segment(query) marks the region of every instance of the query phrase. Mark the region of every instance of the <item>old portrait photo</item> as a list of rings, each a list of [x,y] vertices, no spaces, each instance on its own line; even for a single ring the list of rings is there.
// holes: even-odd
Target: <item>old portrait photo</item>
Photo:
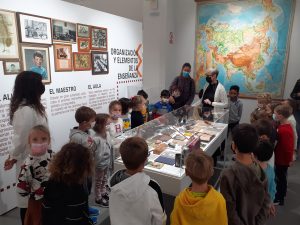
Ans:
[[[50,69],[49,56],[49,50],[47,47],[35,46],[22,46],[23,63],[24,69],[25,70],[29,70],[37,73],[41,75],[43,83],[50,83],[51,81]]]
[[[3,61],[4,74],[6,75],[11,74],[17,74],[21,72],[21,65],[19,61],[17,60],[15,61]]]

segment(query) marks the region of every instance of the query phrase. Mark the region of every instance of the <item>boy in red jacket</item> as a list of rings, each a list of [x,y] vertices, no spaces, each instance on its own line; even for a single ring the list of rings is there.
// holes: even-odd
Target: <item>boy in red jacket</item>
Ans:
[[[278,105],[274,110],[273,119],[279,122],[279,125],[277,130],[278,136],[278,141],[275,147],[275,170],[277,190],[275,197],[274,204],[277,205],[284,205],[284,198],[286,194],[287,190],[287,174],[288,168],[293,160],[294,138],[293,130],[290,124],[287,119],[290,115],[290,106]]]

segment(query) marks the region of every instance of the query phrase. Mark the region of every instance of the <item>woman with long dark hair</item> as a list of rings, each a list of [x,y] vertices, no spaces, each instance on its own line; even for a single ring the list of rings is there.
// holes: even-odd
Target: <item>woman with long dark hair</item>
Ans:
[[[45,109],[41,102],[41,95],[45,92],[45,87],[42,82],[42,78],[40,74],[30,71],[24,71],[19,73],[15,81],[13,93],[10,105],[10,121],[13,127],[14,133],[12,141],[13,141],[13,149],[9,152],[9,156],[6,160],[4,166],[4,170],[10,170],[14,164],[17,164],[17,174],[19,174],[20,167],[22,163],[27,156],[30,150],[28,143],[28,138],[31,128],[38,125],[42,125],[48,127],[46,114]],[[23,224],[27,206],[28,202],[25,198],[18,198],[18,207],[20,207],[21,219]]]
[[[184,63],[181,70],[180,75],[175,78],[171,84],[169,89],[172,96],[169,99],[172,106],[174,106],[176,102],[176,109],[177,108],[179,108],[185,105],[191,105],[194,99],[195,95],[195,84],[194,80],[190,75],[191,70],[191,66],[190,63]],[[180,96],[174,96],[174,89],[178,90],[179,93],[180,91]],[[178,101],[177,103],[174,98],[179,98],[179,103]]]

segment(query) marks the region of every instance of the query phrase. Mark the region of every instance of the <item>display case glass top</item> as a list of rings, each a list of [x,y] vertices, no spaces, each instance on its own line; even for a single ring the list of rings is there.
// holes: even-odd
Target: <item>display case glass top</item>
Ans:
[[[145,169],[146,173],[148,170],[152,172],[161,173],[167,176],[171,176],[180,178],[185,175],[184,158],[193,148],[194,144],[199,146],[199,139],[201,149],[211,155],[220,143],[220,140],[225,138],[227,133],[228,114],[228,110],[220,109],[202,108],[195,106],[185,106],[146,123],[136,128],[127,131],[116,138],[120,143],[128,137],[137,136],[144,138],[148,144],[150,153]],[[119,157],[114,162],[118,164],[122,163],[122,159]]]

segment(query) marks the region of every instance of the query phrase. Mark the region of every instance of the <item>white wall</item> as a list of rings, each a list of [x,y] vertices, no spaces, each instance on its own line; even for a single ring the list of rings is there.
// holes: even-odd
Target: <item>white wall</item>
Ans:
[[[84,6],[90,8],[105,12],[120,16],[142,22],[143,14],[142,7],[143,9],[143,0],[63,0],[65,1],[76,4]]]
[[[127,97],[134,90],[135,93],[142,85],[142,78],[118,79],[118,73],[125,73],[129,71],[129,65],[135,65],[137,64],[118,63],[114,62],[115,55],[111,55],[111,48],[134,50],[142,43],[142,24],[136,21],[76,5],[64,1],[56,0],[43,0],[38,2],[34,0],[18,1],[20,0],[0,0],[0,8],[13,11],[28,13],[61,20],[91,25],[95,26],[106,27],[108,31],[108,36],[109,74],[103,75],[92,75],[92,71],[55,72],[54,65],[53,46],[49,47],[50,68],[52,80],[51,84],[46,85],[46,90],[42,97],[47,108],[47,112],[50,130],[52,138],[51,143],[53,151],[58,151],[62,145],[69,141],[69,133],[71,128],[77,125],[74,117],[75,111],[79,106],[84,105],[94,108],[97,113],[108,111],[108,107],[109,101],[117,99],[119,97]],[[15,201],[15,191],[13,187],[15,183],[15,170],[4,171],[4,160],[7,158],[8,150],[13,148],[11,143],[6,142],[5,150],[0,144],[0,188],[4,187],[5,191],[0,193],[0,214],[16,206]],[[2,101],[3,94],[11,94],[14,85],[15,75],[3,75],[2,61],[0,64],[0,106],[4,106],[8,108],[9,101]],[[67,110],[58,114],[53,113],[53,96],[62,99],[70,99],[69,104],[63,103],[58,107],[60,111],[64,106]],[[76,86],[76,92],[57,93],[57,88],[69,87]],[[72,99],[67,95],[80,93],[80,98]],[[11,128],[10,124],[2,122],[2,113],[0,124]],[[73,52],[77,52],[77,44],[72,44]],[[55,90],[55,95],[51,94],[50,89]],[[96,87],[90,90],[89,85]],[[103,99],[103,91],[107,94]],[[3,129],[2,128],[0,134],[3,135]],[[9,134],[5,137],[10,138]],[[138,58],[136,56],[131,58]],[[60,103],[64,101],[59,100]]]
[[[171,55],[172,62],[168,59],[160,59],[168,64],[168,65],[155,64],[154,60],[150,65],[148,59],[154,56],[151,52],[144,54],[145,63],[144,68],[149,66],[153,67],[168,68],[165,74],[165,87],[168,87],[170,83],[180,72],[181,66],[185,61],[190,62],[193,67],[194,63],[195,36],[196,18],[196,8],[197,4],[192,0],[172,0],[173,7],[169,7],[167,11],[169,14],[173,14],[173,18],[171,18],[161,14],[154,19],[158,22],[163,16],[166,19],[174,21],[172,27],[175,27],[175,42],[172,48],[166,48],[162,51],[161,45],[167,45],[164,39],[156,37],[156,42],[148,43],[148,39],[145,38],[145,34],[149,32],[149,30],[160,30],[165,33],[166,27],[160,23],[153,23],[153,17],[143,21],[144,32],[144,46],[149,46],[149,48],[157,48],[161,51],[160,56],[166,57]],[[300,37],[300,1],[296,0],[295,12],[292,32],[291,35],[289,59],[285,84],[284,98],[288,98],[297,79],[300,79],[300,64],[298,55],[300,51],[300,47],[299,43]],[[244,105],[244,110],[242,118],[242,122],[248,122],[250,114],[256,107],[256,100],[243,99]],[[144,80],[143,84],[144,88],[149,86],[148,80]],[[144,71],[146,76],[149,75],[148,71]],[[144,18],[147,16],[144,9]],[[158,54],[156,50],[154,54]],[[163,86],[163,82],[162,84],[159,86]]]
[[[144,63],[143,71],[144,73],[143,83],[143,87],[148,94],[151,102],[156,100],[159,98],[160,92],[166,86],[165,81],[165,76],[166,54],[167,54],[165,41],[167,25],[166,26],[167,14],[167,6],[168,0],[160,0],[159,3],[158,10],[152,10],[150,7],[150,3],[146,1],[144,2],[143,25],[143,37],[144,49],[143,55]]]

